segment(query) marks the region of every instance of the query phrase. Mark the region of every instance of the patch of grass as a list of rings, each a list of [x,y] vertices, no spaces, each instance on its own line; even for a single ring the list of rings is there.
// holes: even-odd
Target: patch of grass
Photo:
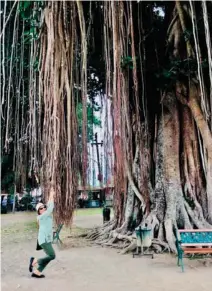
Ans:
[[[11,225],[2,227],[1,230],[1,237],[3,242],[6,243],[11,241],[18,242],[34,237],[37,233],[37,225],[36,221],[33,222],[31,221],[23,223],[18,222],[14,223]]]
[[[2,233],[8,233],[22,231],[26,232],[30,231],[34,230],[33,231],[37,229],[37,225],[36,221],[30,221],[28,222],[23,223],[17,222],[19,223],[14,223],[11,225],[7,226],[3,226],[1,229]]]
[[[38,231],[36,217],[36,213],[28,213],[26,212],[24,213],[8,214],[3,217],[5,225],[3,224],[1,228],[1,235],[3,243],[14,242],[15,243],[36,238]],[[78,239],[85,234],[89,230],[79,227],[77,227],[73,221],[73,225],[69,227],[63,227],[61,234],[62,241],[65,238],[69,240]],[[76,209],[74,213],[74,217],[82,217],[84,220],[83,215],[87,220],[86,216],[102,215],[102,208],[87,208],[85,209]],[[113,212],[111,208],[111,215],[113,215]],[[5,223],[7,219],[7,224]]]
[[[87,216],[99,214],[102,215],[103,208],[86,208],[82,209],[76,209],[74,214],[77,216]],[[111,207],[111,214],[113,214],[113,210]]]
[[[26,231],[30,231],[28,230],[33,231],[31,230],[36,231],[38,228],[37,221],[30,221],[32,222],[28,222],[24,224],[24,230]]]
[[[77,216],[87,216],[99,214],[102,214],[102,208],[86,208],[82,209],[76,209],[74,213]]]
[[[87,229],[81,228],[74,225],[70,226],[72,227],[63,227],[62,231],[61,232],[61,238],[74,237],[78,237],[86,233],[87,231]]]
[[[85,236],[88,230],[80,227],[75,226],[77,225],[72,225],[72,226],[67,228],[65,227],[63,228],[61,232],[61,236],[60,236],[63,243],[60,247],[61,247],[61,249],[75,248],[84,247],[90,245],[90,241],[89,243],[88,240],[85,239]]]

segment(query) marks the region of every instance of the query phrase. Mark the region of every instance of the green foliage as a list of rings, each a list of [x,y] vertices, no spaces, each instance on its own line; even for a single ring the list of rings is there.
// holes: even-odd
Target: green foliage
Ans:
[[[131,56],[125,56],[127,57],[122,57],[121,63],[121,67],[124,69],[130,68],[128,69],[133,69],[133,60]]]
[[[88,91],[89,99],[92,101],[97,95],[101,95],[104,91],[105,81],[104,77],[105,79],[104,73],[102,73],[101,70],[104,72],[104,66],[102,66],[102,63],[98,60],[97,59],[95,64],[95,60],[96,59],[92,59],[92,63],[93,65],[94,63],[97,67],[99,63],[99,72],[97,72],[97,71],[94,67],[90,66],[89,67],[87,79],[88,83]]]
[[[19,1],[18,3],[17,10],[19,14],[17,31],[17,35],[13,57],[10,52],[13,40],[13,25],[11,25],[14,21],[15,17],[15,10],[11,15],[10,22],[10,27],[8,24],[8,30],[5,36],[5,65],[5,69],[8,70],[12,57],[12,76],[16,76],[12,80],[12,87],[11,92],[16,92],[16,87],[19,82],[19,77],[22,73],[22,83],[20,87],[20,100],[19,123],[20,125],[22,118],[27,119],[29,107],[29,98],[28,94],[29,90],[29,71],[32,67],[36,71],[38,71],[39,58],[38,60],[39,53],[37,53],[36,57],[30,60],[31,41],[38,38],[40,27],[40,20],[41,12],[44,6],[44,1]],[[1,163],[2,171],[1,189],[7,192],[10,192],[11,187],[14,183],[13,159],[14,153],[14,142],[12,141],[9,146],[9,150],[6,155],[3,151]],[[13,134],[15,130],[15,125],[17,122],[17,116],[15,111],[17,102],[16,95],[11,93],[12,111],[10,122],[11,122],[11,136],[13,139]],[[5,92],[6,96],[9,88],[8,80],[6,77]],[[5,129],[5,124],[3,121],[1,125],[2,134],[4,137]],[[7,4],[7,10],[9,15],[9,7]],[[27,164],[26,166],[26,172],[27,170]]]
[[[14,194],[14,190],[15,190],[14,184],[10,184],[8,191],[8,194],[12,196],[13,198]]]
[[[20,1],[19,3],[18,10],[21,18],[25,23],[24,37],[24,41],[25,43],[29,43],[33,40],[37,40],[38,39],[40,24],[40,17],[41,11],[44,7],[44,2],[42,1]]]
[[[96,112],[100,111],[100,107],[97,103],[93,102],[93,107],[89,102],[87,105],[87,131],[88,141],[92,141],[93,139],[93,126],[97,126],[101,127],[101,120],[99,119],[95,116],[95,112]],[[83,108],[82,103],[78,103],[77,106],[76,110],[77,112],[77,116],[79,128],[79,134],[81,137],[82,133],[83,117]]]
[[[23,19],[27,19],[25,13],[29,12],[28,13],[31,11],[27,8],[30,8],[32,2],[30,1],[21,1],[19,2],[19,6],[18,8],[21,15]]]
[[[33,199],[31,195],[27,194],[24,196],[23,196],[20,202],[22,204],[27,208],[28,204],[30,204],[31,203]]]
[[[11,154],[7,154],[9,155],[3,155],[1,161],[1,189],[7,191],[11,191],[10,187],[14,184],[14,179],[13,162],[13,155]]]
[[[10,185],[14,183],[14,175],[13,171],[9,170],[5,176],[3,178],[1,182],[1,185],[2,189],[6,189],[5,190],[10,188]]]
[[[189,59],[180,60],[176,59],[171,61],[167,67],[168,68],[162,68],[160,72],[155,74],[155,75],[158,80],[158,88],[163,89],[164,89],[170,86],[175,83],[175,82],[181,78],[186,77],[190,77],[194,76],[197,72],[198,68],[197,60],[188,58]],[[201,66],[203,70],[208,68],[208,62],[205,58],[201,63],[200,66]]]

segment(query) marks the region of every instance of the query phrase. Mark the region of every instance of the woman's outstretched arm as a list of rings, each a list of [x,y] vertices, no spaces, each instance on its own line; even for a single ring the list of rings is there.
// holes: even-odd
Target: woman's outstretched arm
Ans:
[[[54,201],[55,191],[53,187],[50,188],[49,199],[47,205],[47,210],[37,218],[40,218],[41,220],[41,218],[49,215],[53,212],[54,206]]]

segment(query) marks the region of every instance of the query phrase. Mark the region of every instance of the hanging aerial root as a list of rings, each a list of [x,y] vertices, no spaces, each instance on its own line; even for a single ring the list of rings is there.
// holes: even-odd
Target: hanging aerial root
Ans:
[[[187,212],[193,224],[194,225],[198,228],[207,228],[211,229],[212,227],[212,225],[208,223],[205,219],[203,215],[203,213],[202,209],[200,205],[196,200],[195,203],[195,207],[193,210],[185,200],[184,203]]]
[[[74,84],[78,83],[76,67],[73,62],[77,59],[76,55],[79,51],[78,46],[81,40],[76,33],[76,25],[79,11],[77,9],[76,3],[65,1],[59,2],[51,2],[44,10],[44,22],[41,34],[44,46],[40,51],[40,61],[42,65],[39,72],[40,90],[39,94],[43,102],[42,141],[41,158],[42,156],[41,166],[43,175],[41,183],[45,190],[44,193],[48,193],[49,181],[53,182],[56,188],[55,207],[55,213],[54,217],[57,224],[62,223],[69,225],[72,221],[75,205],[75,201],[78,183],[79,163],[78,129],[76,111],[76,99],[73,93]],[[87,96],[86,91],[86,83],[83,87],[85,96]],[[79,20],[84,20],[82,14]],[[83,84],[84,78],[81,82]]]

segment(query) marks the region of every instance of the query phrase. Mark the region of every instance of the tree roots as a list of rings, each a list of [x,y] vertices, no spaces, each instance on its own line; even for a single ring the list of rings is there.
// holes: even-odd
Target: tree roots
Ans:
[[[134,251],[137,246],[136,234],[134,233],[136,232],[128,231],[126,227],[126,222],[121,227],[117,227],[117,220],[113,220],[100,227],[90,230],[86,237],[88,239],[92,241],[98,245],[105,247],[110,247],[114,248],[119,249],[121,254],[125,254]],[[157,216],[157,212],[153,210],[145,217],[144,217],[140,225],[142,228],[145,227],[151,229],[151,235],[152,243],[150,249],[157,253],[170,252],[176,253],[175,236],[173,231],[174,227],[177,227],[177,219],[166,219],[160,222]],[[189,224],[189,228],[212,228],[212,226],[205,220],[203,215],[201,206],[197,202],[197,204],[193,210],[185,200],[184,203],[180,205],[179,212],[179,216],[181,212],[181,216],[180,219],[186,228]]]
[[[115,248],[119,250],[121,254],[125,254],[131,252],[135,250],[137,246],[136,236],[135,233],[133,233],[128,231],[127,232],[125,227],[116,228],[117,224],[114,220],[100,227],[90,230],[87,234],[86,238],[89,240],[94,242],[94,243],[103,247],[110,247]],[[151,249],[152,249],[157,253],[168,251],[170,252],[171,248],[170,250],[169,244],[159,239],[153,239]],[[154,222],[155,224],[155,219]]]

